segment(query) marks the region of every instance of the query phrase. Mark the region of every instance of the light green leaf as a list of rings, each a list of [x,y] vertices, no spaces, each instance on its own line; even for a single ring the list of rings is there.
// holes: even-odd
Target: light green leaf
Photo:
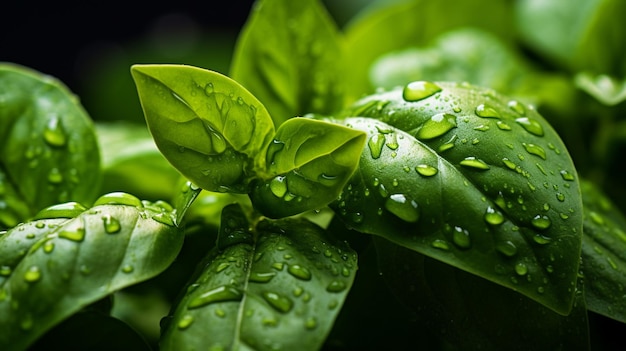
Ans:
[[[337,124],[305,118],[295,118],[287,121],[280,126],[273,142],[267,150],[268,180],[258,181],[251,194],[251,201],[263,214],[273,218],[284,217],[323,207],[334,200],[352,175],[358,164],[358,159],[365,142],[365,133]]]
[[[43,208],[61,202],[73,201],[89,203],[95,199],[99,187],[100,177],[100,157],[92,122],[74,95],[59,80],[17,65],[0,63],[0,228],[8,228],[26,220]]]
[[[362,153],[358,170],[336,202],[331,205],[348,226],[362,232],[380,235],[398,244],[515,290],[562,314],[567,314],[571,309],[579,261],[582,230],[582,206],[576,171],[564,145],[550,125],[532,108],[488,90],[464,84],[421,82],[412,82],[404,89],[398,89],[365,98],[343,113],[347,116],[367,116],[373,118],[346,118],[343,124],[368,133],[368,142]]]
[[[274,127],[265,107],[251,94],[235,81],[218,73],[190,66],[178,65],[133,65],[132,71],[148,126],[158,148],[172,165],[187,178],[202,188],[213,191],[246,192],[249,179],[259,169],[265,169],[265,159],[262,152],[266,148],[274,134]]]
[[[320,349],[353,282],[356,269],[356,254],[342,242],[338,241],[320,228],[307,221],[290,219],[276,221],[264,220],[250,231],[250,225],[241,211],[228,206],[229,214],[222,221],[221,235],[229,235],[237,231],[243,240],[231,241],[232,246],[225,246],[220,250],[212,250],[199,266],[200,271],[175,309],[172,316],[164,325],[161,349],[167,350],[219,348],[233,350],[316,350]]]
[[[605,105],[612,106],[619,104],[625,100],[626,100],[626,80],[620,81],[608,75],[602,74],[595,76],[587,72],[583,72],[575,75],[575,80],[576,86],[584,91],[600,102]]]
[[[165,269],[175,258],[182,244],[183,236],[173,225],[171,207],[164,203],[150,203],[124,193],[110,193],[99,198],[92,209],[81,212],[81,206],[76,204],[58,205],[40,212],[36,219],[13,228],[0,237],[0,348],[4,350],[22,350],[52,327],[84,307],[122,288],[153,277]],[[75,218],[66,218],[78,212]]]
[[[593,311],[626,324],[626,302],[624,298],[626,278],[626,220],[620,211],[602,192],[599,188],[589,181],[582,181],[581,184],[585,213],[583,225],[584,226],[582,248],[582,269],[585,279],[585,294],[588,308]]]
[[[335,23],[318,0],[261,0],[256,2],[252,12],[238,39],[233,61],[231,76],[252,92],[268,109],[277,127],[292,116],[300,116],[306,113],[332,113],[343,106],[344,80],[341,76],[343,71],[342,50],[342,41]]]

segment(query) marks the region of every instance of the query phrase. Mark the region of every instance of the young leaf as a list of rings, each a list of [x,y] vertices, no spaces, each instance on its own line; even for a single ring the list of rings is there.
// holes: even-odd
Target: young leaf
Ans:
[[[422,319],[430,331],[452,345],[458,350],[481,350],[485,351],[514,350],[589,350],[589,338],[587,314],[582,288],[582,280],[578,282],[573,310],[568,316],[562,316],[512,290],[494,284],[486,280],[401,247],[381,238],[374,238],[379,258],[381,274],[396,297],[406,306],[417,314],[417,318]]]
[[[600,102],[605,105],[612,106],[617,105],[626,100],[626,79],[620,81],[612,77],[605,74],[594,76],[587,72],[577,73],[575,77],[576,86],[587,93]]]
[[[626,323],[626,301],[624,301],[624,282],[626,282],[626,219],[609,199],[593,184],[584,180],[581,184],[585,213],[583,225],[582,258],[582,269],[585,279],[585,295],[589,310],[596,312],[624,323]]]
[[[9,228],[25,220],[45,207],[61,202],[74,201],[88,203],[94,200],[99,187],[100,177],[100,157],[92,122],[75,97],[62,83],[53,78],[20,66],[3,63],[0,67],[0,146],[0,228]]]
[[[187,178],[202,188],[211,191],[247,192],[248,180],[256,170],[265,168],[265,159],[262,152],[266,148],[274,134],[274,127],[266,109],[256,98],[235,81],[218,73],[194,67],[181,65],[133,65],[132,71],[148,126],[159,149],[170,163]]]
[[[251,201],[263,214],[273,218],[284,217],[323,207],[336,198],[358,165],[358,159],[365,142],[365,133],[336,124],[304,118],[295,118],[285,122],[279,128],[273,142],[267,152],[267,163],[270,180],[257,182],[251,194]]]
[[[347,116],[366,116],[374,118],[345,118],[344,125],[368,132],[368,143],[361,156],[358,170],[336,202],[331,205],[350,227],[362,232],[380,235],[394,242],[520,292],[562,314],[567,314],[571,308],[579,261],[582,225],[582,206],[575,168],[562,142],[545,120],[530,107],[487,90],[464,84],[413,82],[404,88],[367,97],[343,113]]]
[[[200,349],[216,348],[235,350],[249,349],[260,350],[317,350],[321,347],[352,284],[356,269],[356,254],[342,242],[338,242],[320,228],[307,221],[289,219],[276,221],[264,220],[250,233],[250,226],[241,211],[231,205],[227,218],[222,219],[221,235],[238,232],[240,238],[247,235],[248,239],[231,241],[232,246],[223,245],[222,250],[212,250],[199,266],[200,272],[174,310],[172,316],[164,326],[161,350]]]
[[[165,269],[175,258],[182,244],[183,237],[173,225],[171,207],[163,203],[150,203],[124,193],[112,193],[100,197],[89,211],[80,212],[80,205],[58,206],[42,211],[35,220],[19,225],[0,237],[0,265],[2,272],[0,279],[0,348],[4,350],[22,350],[53,326],[88,305],[122,288],[153,277]],[[81,213],[73,218],[66,218],[77,212]]]
[[[311,113],[331,113],[343,107],[343,81],[340,77],[343,70],[342,59],[342,44],[336,25],[318,0],[301,0],[297,1],[285,0],[261,0],[256,3],[252,13],[238,39],[233,61],[231,76],[252,92],[268,109],[277,127],[291,117]]]

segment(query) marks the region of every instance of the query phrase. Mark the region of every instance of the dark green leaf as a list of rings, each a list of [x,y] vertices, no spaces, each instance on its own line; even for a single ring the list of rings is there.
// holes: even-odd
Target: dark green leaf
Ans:
[[[575,80],[576,86],[586,92],[600,102],[605,105],[611,106],[619,104],[625,100],[626,100],[626,80],[619,81],[613,77],[603,74],[595,76],[589,73],[580,73],[576,75]]]
[[[280,126],[273,142],[268,149],[267,162],[270,180],[258,182],[254,188],[251,197],[253,203],[263,214],[273,218],[283,217],[323,207],[335,199],[356,169],[361,151],[365,141],[365,133],[337,124],[304,118],[295,118],[287,121]]]
[[[554,131],[542,117],[530,107],[487,90],[464,84],[415,82],[402,89],[386,92],[363,99],[343,114],[378,118],[346,118],[344,122],[347,126],[367,132],[369,140],[361,156],[359,168],[333,207],[349,226],[361,232],[376,234],[421,253],[516,290],[560,313],[567,314],[571,308],[578,269],[582,230],[582,206],[576,171],[565,147]]]
[[[4,350],[22,350],[49,329],[82,308],[122,288],[150,278],[164,270],[173,261],[182,244],[183,237],[173,225],[171,207],[163,202],[150,203],[124,193],[113,193],[100,197],[92,209],[83,212],[75,218],[67,218],[70,211],[44,210],[37,220],[19,225],[0,237],[0,265],[2,272],[0,279],[0,347]]]
[[[263,152],[270,142],[274,134],[274,128],[271,119],[263,105],[243,87],[231,79],[216,72],[201,69],[196,67],[180,65],[133,65],[132,71],[147,122],[157,146],[172,165],[187,178],[204,189],[214,191],[247,192],[247,183],[256,170],[265,169],[265,158]]]
[[[20,66],[0,62],[0,227],[11,227],[25,220],[45,207],[61,202],[74,201],[85,203],[93,201],[99,188],[100,176],[100,157],[92,122],[74,95],[60,82],[53,78]]]
[[[441,337],[444,341],[455,346],[459,350],[521,350],[589,350],[589,338],[587,316],[581,283],[576,288],[576,297],[573,309],[569,316],[562,316],[512,290],[494,284],[486,280],[401,247],[379,237],[375,241],[379,257],[381,273],[394,293],[404,304],[417,313],[417,317],[423,320],[434,335]]]
[[[252,92],[268,109],[277,126],[289,118],[307,113],[331,113],[343,106],[343,80],[340,75],[343,71],[342,46],[337,27],[318,0],[274,0],[270,1],[262,0],[257,2],[238,40],[231,73],[232,77]]]
[[[239,232],[238,237],[243,239],[247,235],[249,239],[232,241],[233,246],[211,251],[201,265],[198,277],[190,286],[165,326],[161,349],[167,350],[219,348],[237,350],[245,349],[264,350],[316,350],[321,347],[352,284],[356,268],[356,254],[342,242],[337,242],[322,229],[304,220],[261,221],[252,233],[243,214],[231,208],[227,218],[222,218],[222,225],[228,228],[222,230],[220,235]]]
[[[626,11],[626,2],[619,0],[554,0],[550,1],[536,0],[522,0],[515,3],[516,23],[522,37],[528,45],[549,59],[565,66],[574,71],[590,70],[595,74],[601,73],[622,76],[626,73],[626,64],[623,58],[626,53],[626,43],[622,35],[626,30],[626,24],[623,20],[623,15]]]
[[[190,208],[202,190],[191,182],[181,177],[176,185],[178,186],[179,191],[173,198],[172,202],[174,207],[175,217],[175,222],[178,226],[182,222],[188,209]]]
[[[582,269],[584,273],[585,279],[587,305],[590,310],[622,322],[626,324],[626,302],[624,298],[626,291],[626,219],[610,200],[594,185],[587,181],[582,181],[581,187],[585,209],[582,254]]]

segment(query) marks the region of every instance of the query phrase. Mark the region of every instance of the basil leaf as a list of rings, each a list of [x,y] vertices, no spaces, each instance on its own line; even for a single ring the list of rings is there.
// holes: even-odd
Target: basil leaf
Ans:
[[[589,350],[589,338],[587,314],[582,288],[582,280],[577,283],[574,306],[569,316],[562,316],[512,290],[494,284],[488,281],[379,238],[375,239],[376,248],[380,258],[380,270],[392,291],[405,306],[417,313],[417,317],[423,321],[431,332],[461,350]]]
[[[289,118],[307,113],[319,113],[326,114],[336,111],[343,106],[344,81],[341,74],[343,70],[342,57],[342,41],[335,23],[318,0],[301,0],[296,2],[288,0],[261,1],[255,2],[255,8],[238,38],[233,60],[231,76],[252,92],[268,109],[277,127]]]
[[[62,83],[53,78],[17,65],[2,63],[0,67],[0,100],[2,104],[0,111],[0,228],[9,228],[25,220],[45,207],[61,202],[74,201],[88,204],[95,199],[100,180],[100,157],[92,122],[75,97]]]
[[[577,73],[575,77],[576,86],[590,95],[598,101],[605,105],[610,106],[618,105],[626,99],[626,80],[622,80],[620,81],[610,76],[603,74],[595,76],[587,72]]]
[[[558,64],[564,65],[572,71],[590,71],[596,74],[602,73],[622,76],[626,75],[626,65],[623,58],[626,53],[626,44],[620,34],[626,32],[626,24],[622,19],[622,14],[626,12],[626,3],[620,0],[557,0],[553,1],[531,0],[523,0],[515,3],[515,23],[523,40],[528,45],[542,55]]]
[[[342,242],[336,241],[322,229],[307,221],[290,219],[276,221],[264,220],[250,231],[250,225],[236,204],[225,208],[226,217],[222,218],[220,236],[238,233],[240,240],[233,241],[224,237],[217,239],[223,243],[230,242],[231,246],[224,245],[221,250],[213,249],[199,266],[200,271],[164,326],[161,347],[164,351],[194,348],[252,349],[259,350],[285,349],[316,350],[321,347],[352,284],[356,268],[356,254]]]
[[[555,132],[539,114],[529,107],[501,96],[490,90],[477,88],[465,84],[414,82],[406,87],[365,98],[343,114],[377,118],[345,118],[345,125],[368,132],[368,143],[361,156],[359,168],[340,197],[332,206],[346,223],[358,231],[380,235],[396,243],[520,292],[563,315],[569,313],[574,296],[573,288],[578,271],[582,226],[582,207],[576,171],[565,147]]]
[[[268,172],[272,178],[268,181],[258,181],[251,194],[252,202],[263,214],[273,218],[288,216],[323,207],[336,198],[357,167],[358,159],[365,142],[365,133],[340,125],[327,122],[303,118],[295,118],[285,122],[279,128],[273,142],[268,149],[267,157]]]
[[[263,105],[252,95],[235,81],[218,73],[194,67],[181,65],[133,65],[132,71],[148,126],[158,148],[172,165],[187,178],[205,190],[246,193],[249,179],[256,170],[265,168],[265,159],[261,151],[266,148],[274,134],[274,129],[271,119]]]
[[[164,203],[141,202],[137,197],[123,193],[110,193],[99,198],[93,208],[83,212],[72,218],[66,218],[81,210],[79,205],[57,206],[43,211],[36,220],[19,225],[0,237],[0,265],[2,272],[0,287],[0,346],[4,350],[22,350],[53,326],[88,305],[122,288],[153,277],[165,269],[175,258],[182,244],[183,236],[173,225],[171,207]],[[17,246],[23,247],[15,252]]]
[[[626,220],[619,210],[602,192],[599,188],[589,181],[581,181],[581,187],[585,211],[582,252],[582,270],[584,274],[586,290],[585,295],[589,310],[617,320],[626,324],[626,303],[624,299],[624,283],[626,279]]]

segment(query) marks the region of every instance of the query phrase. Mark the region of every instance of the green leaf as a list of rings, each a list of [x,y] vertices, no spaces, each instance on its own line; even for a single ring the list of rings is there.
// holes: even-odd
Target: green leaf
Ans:
[[[582,230],[582,207],[576,171],[565,147],[550,125],[532,108],[488,90],[464,84],[421,82],[412,82],[403,89],[398,89],[365,98],[343,113],[347,116],[366,116],[374,118],[346,118],[343,124],[368,133],[368,143],[361,156],[358,170],[336,202],[331,205],[348,226],[362,232],[380,235],[396,243],[520,292],[562,314],[567,314],[571,308],[578,269]]]
[[[284,217],[323,207],[336,198],[357,167],[360,154],[365,142],[365,133],[337,124],[305,118],[295,118],[285,122],[279,128],[273,142],[268,149],[267,158],[269,180],[258,181],[251,194],[251,201],[263,214],[273,218]]]
[[[335,23],[318,0],[302,0],[298,1],[284,0],[262,0],[256,2],[252,12],[238,39],[233,61],[231,76],[252,92],[268,109],[277,126],[293,116],[300,116],[306,113],[332,113],[343,106],[344,80],[340,78],[343,71],[342,50],[342,41]]]
[[[626,304],[624,300],[626,276],[626,220],[619,210],[602,192],[599,188],[589,181],[581,181],[581,187],[585,212],[583,226],[584,226],[582,246],[582,269],[585,279],[587,305],[590,310],[622,322],[626,324]]]
[[[19,225],[0,236],[0,265],[2,272],[0,276],[0,347],[4,350],[22,350],[56,324],[88,305],[122,288],[153,277],[165,269],[175,258],[182,244],[183,236],[173,225],[171,207],[164,203],[150,203],[124,193],[110,193],[99,198],[92,209],[81,212],[80,205],[55,206],[40,213],[35,220]],[[78,212],[78,217],[67,218]]]
[[[622,76],[626,75],[626,64],[623,59],[626,52],[626,42],[622,34],[626,31],[626,25],[621,15],[626,12],[626,2],[619,0],[555,0],[551,1],[533,0],[516,1],[515,14],[515,22],[522,38],[532,48],[547,58],[558,64],[564,65],[573,71],[590,71],[596,74],[602,73]]]
[[[17,65],[0,63],[0,138],[0,228],[11,227],[27,219],[45,207],[61,202],[73,201],[89,203],[95,199],[99,187],[100,177],[100,157],[92,122],[74,95],[60,82],[53,78]]]
[[[496,33],[506,40],[512,38],[514,33],[510,30],[512,18],[510,6],[507,2],[496,0],[480,0],[476,1],[456,0],[444,1],[412,0],[412,1],[380,2],[356,16],[345,28],[346,46],[346,56],[345,61],[349,63],[343,76],[348,80],[347,95],[350,100],[359,98],[365,93],[372,93],[376,87],[371,85],[368,76],[370,67],[381,55],[394,51],[425,44],[438,35],[451,29],[470,26],[484,29]]]
[[[379,238],[374,240],[379,256],[381,274],[396,297],[406,306],[417,314],[431,332],[459,350],[589,350],[589,338],[587,314],[582,288],[582,280],[578,282],[573,310],[568,316],[562,316],[512,290],[494,284],[486,280],[389,242]]]
[[[188,287],[187,292],[175,309],[172,316],[164,326],[161,350],[168,350],[217,348],[235,350],[251,349],[258,350],[286,349],[291,350],[316,350],[320,349],[352,284],[356,269],[356,254],[342,242],[336,240],[323,230],[307,221],[290,219],[276,221],[264,220],[251,232],[242,212],[228,206],[229,214],[222,221],[221,235],[237,232],[249,236],[247,240],[232,241],[232,245],[211,251],[199,266],[200,270],[196,280]]]
[[[610,76],[603,74],[595,76],[587,72],[583,72],[575,75],[575,80],[576,86],[587,93],[600,102],[605,105],[612,106],[617,105],[626,100],[626,80],[620,81]]]
[[[265,159],[262,151],[266,148],[274,134],[274,127],[265,107],[252,95],[235,81],[218,73],[190,66],[178,65],[133,65],[132,71],[148,126],[158,148],[172,165],[187,178],[202,188],[211,191],[247,192],[247,183],[256,170],[265,168]]]
[[[172,185],[179,179],[180,173],[170,165],[157,148],[145,124],[141,125],[124,122],[110,122],[106,123],[96,123],[96,130],[98,137],[98,141],[102,157],[103,178],[102,187],[100,193],[119,191],[130,193],[143,199],[153,200],[162,199],[170,199],[174,194]]]

